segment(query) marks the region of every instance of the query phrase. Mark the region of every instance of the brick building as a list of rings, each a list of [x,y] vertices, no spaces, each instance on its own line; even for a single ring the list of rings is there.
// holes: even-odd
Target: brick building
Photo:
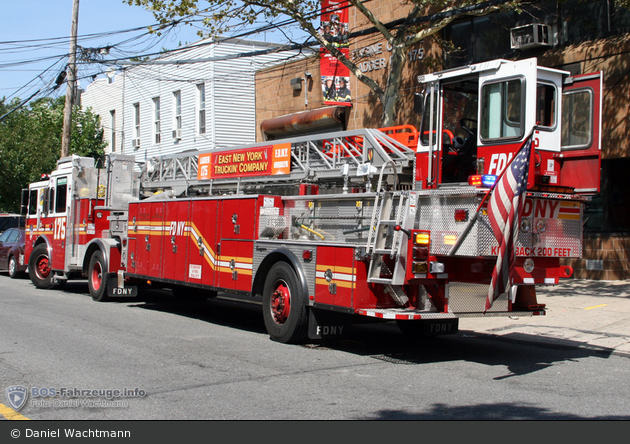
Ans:
[[[409,52],[400,87],[402,94],[396,123],[420,126],[420,118],[413,113],[413,94],[420,91],[417,76],[424,73],[500,58],[513,60],[537,57],[540,65],[565,70],[573,74],[601,71],[604,79],[601,166],[601,192],[593,197],[585,211],[583,260],[568,260],[576,278],[611,280],[630,278],[630,210],[630,198],[625,191],[630,188],[630,40],[630,11],[615,5],[615,0],[536,1],[520,14],[514,11],[495,12],[484,16],[463,17],[452,22],[441,32],[440,37],[453,44],[455,50],[444,52],[430,38]],[[257,140],[265,140],[260,128],[263,121],[288,114],[325,108],[318,54],[296,61],[260,70],[256,76],[256,102]],[[388,71],[389,56],[387,44],[380,34],[375,33],[350,40],[350,54],[354,56],[360,69],[381,84]],[[382,109],[379,102],[370,90],[351,76],[352,107],[347,109],[344,128],[381,127]],[[409,3],[399,0],[372,0],[368,7],[384,23],[403,17],[409,12]],[[349,16],[349,32],[353,33],[372,26],[362,14],[350,7]],[[521,30],[527,33],[529,28],[537,33],[532,43],[524,46],[513,39]],[[298,78],[301,88],[295,87]]]

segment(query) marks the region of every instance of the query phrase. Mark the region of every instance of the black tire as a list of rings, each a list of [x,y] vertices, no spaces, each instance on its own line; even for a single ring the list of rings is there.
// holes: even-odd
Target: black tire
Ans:
[[[17,260],[15,256],[11,256],[9,259],[7,268],[9,277],[13,279],[15,279],[19,277],[21,277],[21,273],[17,271],[18,265]]]
[[[283,343],[299,343],[306,339],[308,331],[308,310],[304,293],[293,268],[287,262],[278,262],[272,266],[267,275],[263,289],[263,318],[266,329],[272,340]]]
[[[109,278],[106,265],[102,252],[99,250],[94,252],[90,260],[88,271],[88,285],[90,294],[93,300],[99,302],[105,302],[111,300],[107,295],[107,289]]]
[[[50,267],[50,260],[47,245],[43,243],[36,246],[32,252],[29,261],[29,276],[32,282],[37,288],[44,289],[49,289],[53,287],[53,273]]]

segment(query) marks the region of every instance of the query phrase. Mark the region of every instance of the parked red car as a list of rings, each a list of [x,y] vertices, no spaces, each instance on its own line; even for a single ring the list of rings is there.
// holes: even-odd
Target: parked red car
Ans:
[[[9,276],[12,278],[16,278],[24,274],[27,269],[27,266],[24,262],[25,230],[22,228],[9,228],[0,235],[0,271],[8,271]]]

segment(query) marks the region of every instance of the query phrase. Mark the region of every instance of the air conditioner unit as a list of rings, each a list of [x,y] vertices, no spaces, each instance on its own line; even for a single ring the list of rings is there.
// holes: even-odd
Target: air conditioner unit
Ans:
[[[523,50],[538,47],[553,46],[554,38],[552,31],[552,27],[549,25],[535,23],[510,29],[511,44],[511,48]]]
[[[182,131],[181,129],[177,129],[172,131],[172,138],[178,140],[182,138]]]
[[[140,139],[132,139],[132,148],[138,149],[140,146]]]

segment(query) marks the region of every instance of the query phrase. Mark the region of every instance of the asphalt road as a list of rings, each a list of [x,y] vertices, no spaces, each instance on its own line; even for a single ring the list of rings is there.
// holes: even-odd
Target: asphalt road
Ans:
[[[348,338],[328,342],[299,345],[275,344],[265,333],[259,306],[215,300],[192,304],[176,304],[169,292],[155,292],[141,299],[98,304],[90,299],[85,282],[69,282],[63,290],[37,290],[28,279],[14,280],[0,274],[0,404],[8,405],[4,389],[17,384],[31,389],[138,390],[145,393],[144,397],[113,398],[109,405],[100,397],[30,397],[19,414],[36,420],[382,420],[456,420],[523,419],[546,420],[587,419],[630,419],[630,383],[627,377],[628,358],[601,351],[543,344],[525,344],[467,331],[419,343],[407,339],[392,324],[356,324]]]

